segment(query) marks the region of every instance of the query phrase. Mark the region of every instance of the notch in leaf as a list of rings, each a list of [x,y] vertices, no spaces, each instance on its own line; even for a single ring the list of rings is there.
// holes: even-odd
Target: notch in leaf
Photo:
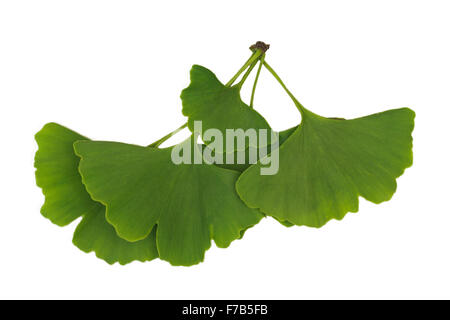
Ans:
[[[243,201],[251,208],[259,208],[264,213],[283,221],[287,221],[297,225],[320,227],[331,219],[342,219],[347,212],[357,212],[359,195],[374,203],[390,200],[396,189],[396,178],[400,176],[406,168],[412,165],[412,134],[415,114],[411,109],[406,108],[391,110],[351,120],[335,118],[326,118],[313,113],[302,106],[289,91],[274,70],[265,62],[264,64],[290,95],[302,116],[301,124],[279,148],[280,163],[277,175],[260,175],[260,163],[251,166],[241,175],[236,184],[237,191]]]
[[[113,227],[106,222],[105,215],[105,207],[101,204],[92,200],[82,183],[78,168],[80,159],[74,154],[73,143],[79,140],[88,140],[87,138],[56,123],[47,123],[35,136],[39,148],[35,155],[36,181],[38,186],[42,188],[45,198],[45,202],[41,209],[41,214],[59,226],[64,226],[83,216],[74,233],[73,242],[78,248],[85,252],[94,251],[98,257],[110,264],[117,262],[123,265],[135,260],[144,261],[149,261],[158,257],[155,239],[156,231],[143,240],[132,243],[118,237]]]

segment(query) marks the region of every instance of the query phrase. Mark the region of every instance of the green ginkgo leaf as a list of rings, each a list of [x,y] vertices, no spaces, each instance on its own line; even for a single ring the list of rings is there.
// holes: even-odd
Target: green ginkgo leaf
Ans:
[[[86,187],[92,198],[106,205],[106,215],[108,222],[112,224],[121,237],[130,241],[135,241],[145,238],[157,225],[156,240],[160,258],[174,265],[192,265],[203,261],[205,252],[210,247],[212,238],[218,247],[227,247],[234,240],[240,238],[241,232],[259,222],[263,215],[256,210],[250,209],[241,201],[233,186],[240,173],[208,164],[175,164],[172,160],[172,150],[177,147],[192,151],[193,158],[201,157],[200,148],[192,137],[179,145],[163,149],[151,148],[113,142],[89,141],[80,141],[75,143],[75,151],[81,158],[79,169]]]
[[[220,131],[226,140],[226,129],[240,129],[244,130],[253,129],[265,129],[270,132],[270,127],[266,120],[257,112],[242,101],[240,95],[242,82],[230,87],[223,84],[218,80],[214,73],[204,67],[195,64],[190,71],[191,84],[181,92],[181,96],[183,108],[182,111],[184,115],[188,117],[188,127],[194,133],[194,121],[202,121],[201,136],[204,138],[204,132],[209,129],[215,129]],[[202,139],[208,144],[209,139]],[[246,140],[246,146],[250,145]]]
[[[407,108],[391,110],[352,120],[322,117],[307,110],[298,103],[296,103],[302,115],[302,123],[279,148],[279,172],[274,175],[260,175],[260,163],[250,166],[238,179],[236,186],[238,194],[249,207],[258,208],[263,212],[282,221],[287,221],[297,225],[320,227],[331,219],[342,219],[347,212],[356,212],[358,208],[358,195],[374,203],[379,203],[390,199],[396,189],[396,178],[400,176],[406,168],[412,165],[412,139],[411,135],[414,125],[414,112]]]
[[[111,264],[118,262],[124,265],[134,260],[149,261],[158,257],[154,232],[147,239],[132,243],[118,237],[113,227],[106,222],[105,215],[105,207],[101,204],[92,200],[81,181],[81,177],[78,171],[79,157],[74,154],[73,143],[79,140],[87,140],[87,138],[56,123],[48,123],[36,135],[36,140],[39,148],[35,155],[36,178],[37,183],[45,195],[45,202],[41,210],[42,214],[56,224],[63,226],[82,216],[82,220],[77,227],[72,242],[83,251],[88,252],[94,251],[98,257]]]

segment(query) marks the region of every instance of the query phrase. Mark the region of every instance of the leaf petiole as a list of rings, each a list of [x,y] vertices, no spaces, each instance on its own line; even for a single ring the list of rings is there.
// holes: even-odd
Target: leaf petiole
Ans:
[[[250,102],[250,108],[253,108],[253,105],[256,88],[257,84],[260,74],[264,62],[265,56],[265,54],[263,54],[260,59],[260,62],[258,67],[257,74],[256,74],[252,90]]]
[[[244,83],[256,65],[258,61],[259,60],[255,61],[254,61],[247,70],[245,74],[242,77],[240,81],[235,85],[238,86],[240,89]]]
[[[183,129],[187,127],[188,123],[187,122],[175,130],[166,135],[160,139],[154,142],[147,147],[157,147],[170,138],[174,135],[181,131]]]
[[[265,61],[263,61],[263,64],[266,68],[275,78],[283,88],[292,100],[302,114],[304,110],[305,109],[303,106],[295,97],[289,90],[283,82],[279,76],[269,64]]]
[[[239,76],[250,66],[260,58],[260,56],[264,53],[259,49],[257,50],[255,50],[251,56],[247,61],[238,71],[238,72],[224,85],[228,87],[232,85]]]

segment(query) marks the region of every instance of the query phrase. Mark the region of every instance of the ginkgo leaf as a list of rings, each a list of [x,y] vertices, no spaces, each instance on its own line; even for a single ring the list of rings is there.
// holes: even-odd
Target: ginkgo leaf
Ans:
[[[205,252],[210,247],[212,238],[218,247],[227,247],[234,240],[239,238],[243,230],[258,223],[262,216],[257,210],[250,209],[241,201],[233,186],[240,173],[207,164],[173,164],[171,156],[174,147],[162,149],[144,147],[114,142],[88,141],[80,141],[74,144],[76,153],[81,157],[79,169],[86,187],[92,198],[106,205],[106,215],[108,222],[112,224],[121,237],[130,241],[135,241],[145,238],[157,225],[156,238],[160,258],[174,265],[192,265],[203,261]],[[200,148],[192,137],[177,146],[191,150],[194,157],[201,156]]]
[[[181,96],[183,108],[182,111],[184,115],[188,117],[188,127],[194,133],[194,121],[202,121],[202,129],[200,133],[204,137],[203,133],[209,129],[218,129],[226,139],[226,129],[243,129],[244,131],[248,129],[265,129],[270,132],[270,127],[266,120],[257,112],[242,101],[240,95],[241,86],[239,84],[229,87],[222,84],[212,72],[206,68],[195,64],[190,71],[191,84],[181,92]],[[208,139],[202,139],[208,144]]]
[[[98,257],[111,264],[117,262],[123,265],[134,260],[147,261],[154,259],[158,256],[156,248],[155,235],[154,233],[142,241],[131,243],[118,237],[113,227],[106,222],[105,215],[105,207],[101,204],[92,200],[82,183],[78,168],[80,158],[74,154],[73,143],[79,140],[87,140],[87,138],[56,123],[48,123],[36,135],[36,140],[39,148],[35,155],[36,178],[37,183],[45,195],[45,202],[41,210],[42,214],[56,224],[62,226],[66,225],[81,216],[83,217],[74,234],[73,243],[83,251],[88,252],[94,251]]]
[[[279,172],[275,175],[260,175],[260,163],[250,166],[238,179],[236,186],[238,194],[250,208],[259,208],[264,213],[283,221],[287,221],[297,225],[320,227],[331,219],[342,219],[347,212],[356,212],[358,208],[358,195],[374,203],[379,203],[390,199],[396,189],[396,178],[400,176],[406,168],[412,165],[412,139],[411,135],[414,125],[414,112],[407,108],[391,110],[352,120],[325,118],[315,114],[298,105],[302,115],[302,123],[279,148]]]

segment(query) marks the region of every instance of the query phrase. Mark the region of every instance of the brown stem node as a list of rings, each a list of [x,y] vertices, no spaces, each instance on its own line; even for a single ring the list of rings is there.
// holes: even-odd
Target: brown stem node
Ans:
[[[256,43],[251,46],[250,45],[250,50],[255,51],[259,49],[260,50],[264,53],[269,49],[270,45],[265,43],[261,41],[257,41]]]

